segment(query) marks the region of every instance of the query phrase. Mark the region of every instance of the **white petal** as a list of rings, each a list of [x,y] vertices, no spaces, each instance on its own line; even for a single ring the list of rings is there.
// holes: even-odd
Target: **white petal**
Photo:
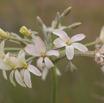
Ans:
[[[72,42],[79,41],[85,38],[86,36],[83,34],[77,34],[73,36],[70,40]]]
[[[26,87],[24,83],[23,82],[22,78],[19,72],[18,71],[17,69],[15,72],[15,76],[16,80],[21,86]]]
[[[5,42],[3,40],[0,44],[0,56],[5,56],[4,50],[4,46]]]
[[[25,55],[25,53],[22,49],[18,54],[18,59],[24,63],[25,64],[26,64]]]
[[[49,69],[45,67],[42,72],[42,80],[45,80],[47,76]]]
[[[24,80],[24,75],[25,69],[22,69],[20,72],[20,74],[23,80]]]
[[[66,46],[66,42],[65,42],[59,38],[58,38],[54,40],[53,44],[57,47],[62,47]]]
[[[99,51],[100,53],[104,53],[104,43],[103,45]]]
[[[74,55],[74,48],[71,46],[66,46],[66,55],[69,60],[73,59]]]
[[[65,42],[69,41],[69,37],[68,36],[64,31],[60,29],[57,29],[53,31],[53,35],[54,34],[58,36]]]
[[[80,43],[73,43],[72,46],[80,51],[85,52],[89,51],[88,50],[87,47]]]
[[[100,33],[100,38],[104,43],[104,26],[103,26]]]
[[[61,73],[57,67],[56,69],[56,74],[59,76],[61,76]]]
[[[43,57],[41,57],[37,60],[37,64],[38,68],[42,70],[43,62]]]
[[[35,46],[38,52],[43,53],[45,53],[46,49],[45,43],[43,42],[41,38],[37,36],[37,38],[36,36],[34,40]]]
[[[2,60],[0,60],[0,69],[5,70],[11,70],[11,66],[6,63]]]
[[[32,65],[28,65],[28,70],[32,73],[38,76],[41,76],[42,74],[36,67]]]
[[[2,70],[3,76],[7,81],[7,75],[5,70]]]
[[[57,50],[49,50],[51,51],[47,51],[46,54],[48,56],[52,56],[53,55],[57,57],[59,57],[60,54],[59,53]]]
[[[31,78],[30,74],[28,70],[25,70],[24,75],[24,81],[26,85],[30,88],[32,88]]]
[[[16,86],[16,84],[13,79],[14,70],[12,70],[9,77],[10,78],[10,82],[15,86]]]
[[[29,54],[35,56],[40,56],[40,54],[37,50],[35,46],[31,44],[29,44],[25,47],[25,51]]]
[[[54,65],[51,60],[47,57],[45,57],[44,61],[46,66],[48,69],[54,66]]]

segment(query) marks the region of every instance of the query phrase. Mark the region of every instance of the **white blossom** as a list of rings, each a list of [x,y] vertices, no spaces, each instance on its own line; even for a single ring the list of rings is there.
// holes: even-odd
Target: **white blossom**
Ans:
[[[69,60],[73,59],[74,55],[74,48],[77,49],[82,52],[87,52],[88,51],[87,47],[86,47],[82,44],[81,43],[77,43],[77,41],[79,41],[85,38],[85,35],[83,34],[78,34],[73,36],[72,38],[68,37],[68,36],[65,32],[60,29],[57,29],[53,31],[54,34],[60,37],[54,40],[54,45],[59,48],[60,47],[65,47],[66,51],[66,55]]]

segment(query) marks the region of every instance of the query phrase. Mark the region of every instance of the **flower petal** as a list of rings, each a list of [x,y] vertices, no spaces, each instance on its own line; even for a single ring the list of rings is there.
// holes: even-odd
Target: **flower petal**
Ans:
[[[18,53],[18,57],[19,61],[22,61],[22,63],[26,64],[25,56],[25,52],[22,50]]]
[[[26,85],[30,88],[32,88],[31,78],[30,74],[28,70],[25,70],[24,75],[24,81]]]
[[[16,84],[13,79],[14,70],[12,70],[9,77],[10,78],[10,82],[15,86],[16,86]]]
[[[51,51],[47,51],[46,54],[48,56],[52,56],[53,55],[57,57],[59,57],[60,54],[59,53],[57,50],[49,50]]]
[[[7,75],[5,70],[2,70],[3,76],[7,81]]]
[[[28,65],[28,70],[32,73],[38,76],[41,76],[42,74],[36,67],[32,65]]]
[[[38,68],[42,70],[43,62],[43,57],[41,57],[37,60],[37,64]]]
[[[29,44],[25,47],[25,51],[29,54],[35,56],[40,56],[40,54],[37,50],[35,46],[31,44]]]
[[[68,36],[63,30],[59,29],[55,29],[53,32],[53,34],[57,35],[58,36],[65,42],[69,41],[69,37]]]
[[[61,76],[61,73],[57,67],[56,69],[56,74],[59,76]]]
[[[86,36],[83,34],[77,34],[73,36],[70,40],[72,42],[80,41],[81,40],[85,38]]]
[[[73,59],[74,55],[74,48],[71,46],[66,46],[66,55],[69,60]]]
[[[23,80],[24,80],[24,75],[25,69],[22,69],[20,72],[20,74]]]
[[[2,60],[0,58],[0,69],[5,70],[11,70],[11,66],[6,63]]]
[[[17,69],[15,72],[15,76],[16,80],[21,86],[26,87],[24,83],[23,82],[22,78],[19,72],[18,71]]]
[[[0,44],[0,57],[6,56],[5,55],[4,50],[4,46],[5,42],[3,40]]]
[[[42,72],[42,80],[45,80],[47,76],[49,69],[45,67]]]
[[[34,41],[36,48],[39,53],[45,53],[46,49],[45,43],[43,42],[41,38],[37,36],[38,37],[35,37]]]
[[[54,65],[51,60],[47,57],[45,57],[44,61],[46,66],[48,69],[54,66]]]
[[[103,26],[100,33],[100,38],[104,43],[104,26]]]
[[[54,40],[53,44],[57,47],[62,47],[66,46],[66,43],[62,40],[59,38],[58,38]]]
[[[100,53],[104,53],[104,43],[103,45],[99,51]]]
[[[80,43],[73,43],[72,46],[80,51],[85,52],[89,51],[88,50],[87,47]]]

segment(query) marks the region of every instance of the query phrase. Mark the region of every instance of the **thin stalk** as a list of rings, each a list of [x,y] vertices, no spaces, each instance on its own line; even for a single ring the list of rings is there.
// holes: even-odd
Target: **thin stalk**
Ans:
[[[33,41],[24,39],[19,38],[15,37],[11,37],[11,39],[20,41],[24,41],[28,43],[33,43]]]
[[[102,41],[97,40],[99,41],[95,41],[85,44],[85,46],[90,46],[100,43]]]
[[[53,82],[52,85],[53,83],[52,92],[52,103],[56,103],[56,81],[57,83],[56,76],[56,69],[55,65],[52,69],[52,78],[53,76],[52,80],[53,78]]]
[[[4,50],[12,50],[15,51],[13,50],[19,51],[17,50],[22,50],[24,48],[11,48],[7,47],[9,48],[4,48]]]

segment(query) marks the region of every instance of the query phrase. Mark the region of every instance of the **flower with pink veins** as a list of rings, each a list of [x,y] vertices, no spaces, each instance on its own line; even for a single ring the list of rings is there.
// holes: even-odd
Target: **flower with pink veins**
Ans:
[[[25,51],[29,54],[40,58],[37,60],[37,65],[42,71],[43,67],[43,64],[45,64],[46,68],[50,68],[54,66],[54,65],[50,59],[48,58],[53,55],[57,57],[59,57],[59,52],[55,50],[51,50],[47,51],[46,49],[46,45],[45,44],[41,39],[41,38],[37,36],[37,38],[36,36],[34,40],[35,46],[31,44],[29,44],[25,47]]]
[[[68,37],[68,36],[64,31],[60,29],[57,29],[52,32],[56,35],[60,37],[54,40],[54,45],[59,48],[60,47],[65,47],[66,51],[66,55],[69,60],[73,59],[74,55],[74,48],[80,50],[78,51],[84,52],[88,51],[87,47],[86,47],[82,44],[81,43],[77,43],[77,41],[79,41],[85,38],[85,35],[83,34],[77,34],[72,37],[73,38]]]

